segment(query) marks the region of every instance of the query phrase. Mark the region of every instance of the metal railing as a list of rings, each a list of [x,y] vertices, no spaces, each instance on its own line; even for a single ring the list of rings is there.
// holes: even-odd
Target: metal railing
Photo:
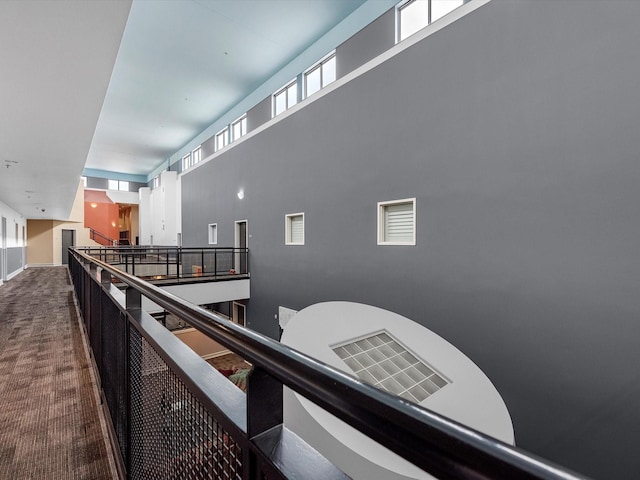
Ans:
[[[113,239],[97,231],[90,227],[90,239],[102,245],[107,246],[118,246],[119,244],[118,240]]]
[[[248,249],[244,248],[204,247],[198,248],[166,246],[115,246],[113,247],[79,247],[78,250],[116,267],[125,272],[145,279],[162,280],[191,280],[203,277],[213,279],[219,277],[232,278],[249,275],[249,261]]]
[[[298,479],[313,480],[349,478],[282,424],[282,389],[285,385],[425,471],[439,478],[466,479],[573,479],[584,478],[402,399],[375,388],[267,337],[239,326],[77,250],[71,249],[69,265],[111,424],[115,448],[119,455],[122,477],[134,479],[190,478],[199,479]],[[246,396],[140,308],[143,295],[252,363]],[[113,276],[126,285],[125,293],[110,283]]]

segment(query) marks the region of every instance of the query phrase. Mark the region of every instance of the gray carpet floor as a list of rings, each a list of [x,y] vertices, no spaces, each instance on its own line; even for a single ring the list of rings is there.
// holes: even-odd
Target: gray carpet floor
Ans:
[[[66,267],[28,268],[0,287],[0,479],[113,479],[95,397],[95,389],[74,306],[74,295]]]

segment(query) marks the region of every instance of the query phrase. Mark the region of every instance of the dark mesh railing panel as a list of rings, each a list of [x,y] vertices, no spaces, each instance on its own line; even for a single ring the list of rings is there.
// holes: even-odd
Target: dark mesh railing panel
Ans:
[[[104,394],[123,459],[126,458],[127,446],[127,409],[128,405],[126,351],[128,323],[126,318],[115,304],[109,301],[102,301],[102,314],[101,331],[103,355],[101,377]]]
[[[216,255],[216,266],[215,273],[220,274],[228,272],[232,269],[233,265],[233,251],[229,250],[230,251],[218,252]],[[210,257],[214,255],[208,254]]]
[[[100,319],[100,299],[102,292],[101,286],[95,282],[91,282],[88,301],[89,301],[89,309],[90,313],[89,318],[89,335],[91,347],[92,348],[98,369],[99,374],[102,378],[102,349]]]
[[[131,442],[130,479],[164,478],[169,479],[207,479],[240,480],[242,476],[242,453],[239,446],[205,409],[184,384],[170,369],[149,343],[134,328],[130,327],[130,340]]]

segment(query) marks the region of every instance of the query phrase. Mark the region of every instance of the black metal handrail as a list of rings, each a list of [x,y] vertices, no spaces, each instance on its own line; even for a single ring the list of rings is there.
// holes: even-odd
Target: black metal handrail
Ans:
[[[247,248],[227,247],[198,247],[152,246],[146,245],[126,246],[120,245],[111,247],[78,247],[79,250],[93,257],[117,267],[126,272],[143,278],[159,280],[193,280],[201,277],[214,278],[220,277],[231,278],[235,276],[245,276],[249,274],[249,257]]]
[[[157,287],[76,250],[72,251],[85,263],[104,270],[127,286],[127,298],[131,298],[131,307],[126,308],[134,316],[139,315],[140,295],[144,296],[254,364],[254,371],[250,380],[263,385],[271,380],[287,386],[420,468],[438,478],[475,479],[562,479],[566,480],[586,478],[519,449],[494,439],[431,411],[363,383],[353,377],[258,333],[233,324],[216,314],[193,305]],[[265,422],[251,416],[251,403],[263,401],[255,395],[252,400],[250,387],[247,398],[248,434],[252,437],[252,428],[260,434],[255,426]],[[261,440],[255,435],[254,442],[266,441],[263,434]]]
[[[115,246],[119,245],[118,240],[113,239],[94,229],[90,227],[90,239],[96,241],[97,243],[101,243],[101,241],[108,242],[103,245]]]

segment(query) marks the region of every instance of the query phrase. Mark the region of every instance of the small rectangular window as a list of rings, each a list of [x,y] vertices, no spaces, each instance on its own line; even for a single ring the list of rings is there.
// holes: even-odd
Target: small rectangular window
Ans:
[[[152,181],[152,187],[154,188],[158,188],[160,185],[160,177],[159,175],[155,177],[154,177]]]
[[[432,23],[464,4],[465,0],[410,0],[399,3],[397,7],[398,35],[398,41],[402,41]]]
[[[191,155],[192,161],[191,159],[191,164],[194,165],[200,162],[201,160],[201,146],[197,146],[193,151]]]
[[[108,190],[130,191],[129,190],[129,182],[127,181],[121,181],[108,179]]]
[[[398,22],[399,42],[414,34],[429,24],[429,0],[412,0],[403,4],[398,7]]]
[[[336,61],[335,52],[330,55],[307,71],[304,75],[305,83],[305,97],[308,97],[325,87],[336,79]]]
[[[213,223],[215,224],[209,224],[208,227],[208,243],[211,244],[216,244],[218,243],[217,232],[217,224]]]
[[[184,171],[191,167],[191,153],[189,153],[182,157],[182,171]]]
[[[226,127],[225,128],[216,134],[216,151],[217,151],[223,148],[228,145],[229,141],[229,129],[230,128]]]
[[[232,142],[237,140],[243,136],[247,133],[247,118],[246,114],[245,114],[231,124],[231,134],[232,138],[231,140]]]
[[[290,214],[285,216],[285,245],[304,245],[304,213],[297,213],[295,214]]]
[[[416,245],[416,217],[415,219],[416,205],[415,198],[411,199],[407,199],[378,203],[378,245]]]
[[[273,106],[274,116],[276,116],[290,108],[297,103],[297,80],[294,80],[278,91],[273,96]]]
[[[430,22],[434,22],[452,11],[457,8],[464,4],[464,0],[431,0]]]

